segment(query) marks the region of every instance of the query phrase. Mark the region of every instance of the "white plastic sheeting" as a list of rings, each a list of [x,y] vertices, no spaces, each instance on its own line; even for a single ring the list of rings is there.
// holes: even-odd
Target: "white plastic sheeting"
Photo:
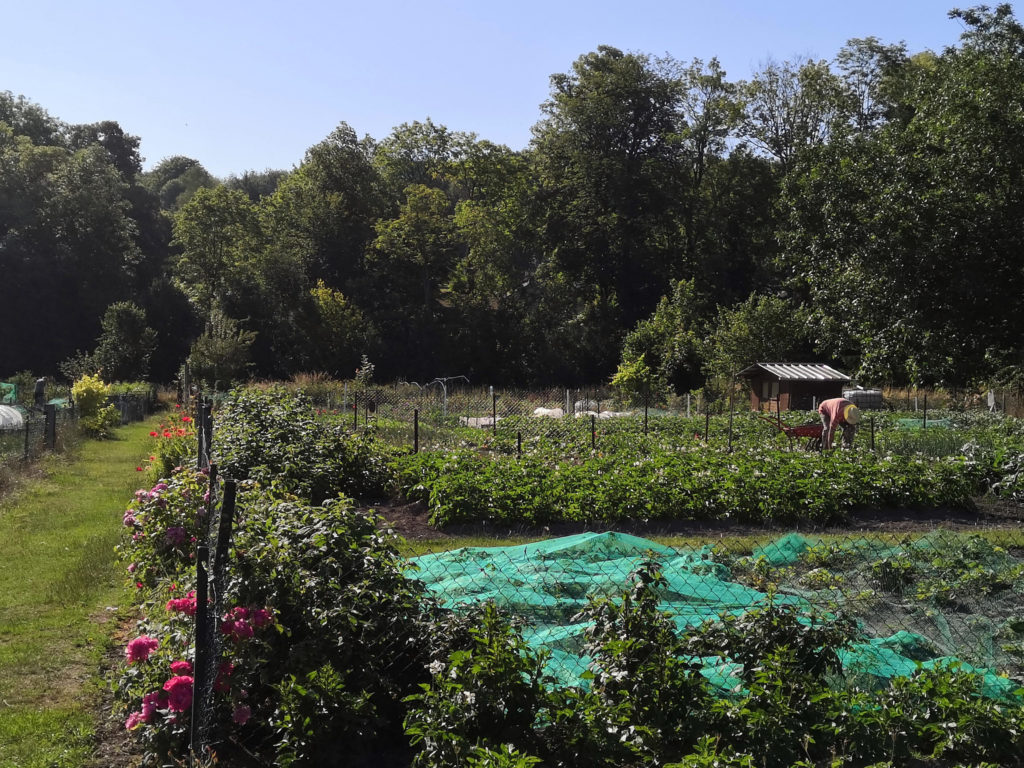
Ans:
[[[19,430],[24,428],[24,417],[21,411],[14,407],[5,405],[0,405],[0,430]]]

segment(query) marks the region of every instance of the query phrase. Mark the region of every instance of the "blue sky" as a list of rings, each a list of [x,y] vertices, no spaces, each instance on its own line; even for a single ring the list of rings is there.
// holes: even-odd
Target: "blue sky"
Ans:
[[[747,79],[766,59],[832,58],[847,39],[873,35],[885,42],[905,41],[912,52],[956,44],[962,25],[946,17],[955,0],[601,0],[522,0],[500,3],[477,0],[398,2],[394,0],[268,2],[111,0],[91,3],[69,0],[5,3],[3,43],[0,47],[0,89],[26,96],[63,120],[74,123],[114,119],[128,132],[140,136],[146,168],[176,153],[198,159],[215,175],[298,165],[307,149],[345,120],[359,133],[383,139],[397,124],[427,119],[517,149],[525,146],[548,93],[550,74],[568,71],[577,57],[602,44],[682,60],[719,58],[732,80]]]

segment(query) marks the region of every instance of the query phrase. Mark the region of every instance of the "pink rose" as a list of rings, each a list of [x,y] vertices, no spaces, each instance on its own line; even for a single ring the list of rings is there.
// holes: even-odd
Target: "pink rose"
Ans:
[[[252,623],[257,628],[261,628],[274,623],[274,618],[270,611],[263,608],[255,610],[252,614]]]
[[[251,716],[251,708],[246,705],[238,705],[235,709],[232,715],[232,719],[236,724],[243,725],[246,723]]]
[[[157,709],[166,704],[166,694],[162,691],[154,691],[146,694],[143,698],[141,716],[142,721],[148,723],[152,721],[152,718]]]
[[[163,688],[168,693],[168,707],[173,712],[184,712],[191,706],[193,687],[193,676],[179,675],[172,678],[165,682]]]
[[[141,726],[145,721],[141,712],[132,712],[127,719],[125,725],[125,729],[131,731]]]
[[[154,638],[143,635],[129,642],[126,651],[126,656],[129,663],[140,661],[146,661],[149,657],[150,653],[155,650],[159,645],[159,641]]]
[[[191,675],[193,671],[191,663],[185,659],[180,661],[172,662],[170,666],[171,671],[176,675]]]

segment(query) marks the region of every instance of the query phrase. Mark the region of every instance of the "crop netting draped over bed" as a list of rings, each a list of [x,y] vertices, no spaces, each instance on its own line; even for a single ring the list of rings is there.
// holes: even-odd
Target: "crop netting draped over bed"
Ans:
[[[848,540],[826,549],[799,535],[790,534],[754,550],[749,558],[734,558],[732,569],[707,546],[691,550],[670,548],[642,538],[618,533],[587,533],[517,546],[460,549],[412,558],[417,569],[411,573],[446,605],[453,608],[490,601],[525,620],[524,636],[531,646],[550,650],[548,672],[564,685],[577,685],[590,660],[581,653],[585,624],[572,622],[591,596],[617,596],[631,588],[630,576],[646,560],[657,559],[666,581],[660,604],[681,632],[727,613],[739,614],[772,600],[793,605],[808,616],[825,616],[841,607],[859,619],[862,636],[840,654],[846,673],[872,676],[880,681],[911,674],[918,668],[961,662],[961,669],[982,674],[984,695],[1004,698],[1018,686],[994,671],[1003,659],[998,637],[1007,625],[1020,620],[1022,596],[1011,584],[975,607],[956,601],[954,610],[944,612],[889,593],[879,593],[868,588],[898,573],[900,563],[921,563],[918,572],[944,562],[940,553],[947,543],[942,533],[899,544],[877,540]],[[717,658],[704,660],[703,675],[723,693],[737,689],[736,667]],[[842,566],[824,589],[806,588],[797,574],[813,571],[814,556],[829,558]],[[733,569],[750,571],[769,568],[779,586],[772,596],[734,579]],[[1024,568],[999,547],[988,547],[987,552],[1019,575]]]

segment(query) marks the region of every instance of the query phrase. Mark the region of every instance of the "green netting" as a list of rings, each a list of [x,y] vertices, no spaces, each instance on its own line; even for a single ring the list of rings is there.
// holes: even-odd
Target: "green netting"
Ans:
[[[17,402],[17,384],[9,382],[0,382],[0,404],[7,404],[12,405]]]
[[[579,684],[590,660],[581,653],[586,624],[573,621],[590,597],[620,595],[631,587],[631,575],[645,560],[658,559],[666,582],[660,605],[682,632],[726,613],[739,614],[767,602],[767,594],[737,581],[731,568],[713,557],[712,548],[676,549],[622,533],[587,533],[522,545],[486,548],[466,548],[414,558],[415,575],[442,602],[452,607],[491,601],[525,620],[524,638],[532,646],[550,651],[548,670],[563,685]],[[733,568],[746,570],[767,565],[792,578],[779,581],[771,600],[796,606],[807,615],[825,615],[841,606],[861,616],[864,637],[840,654],[846,671],[882,680],[911,674],[920,667],[957,663],[983,676],[986,696],[1006,696],[1016,687],[1010,680],[984,668],[973,666],[950,652],[964,642],[940,610],[919,608],[909,601],[886,621],[864,622],[866,612],[891,603],[891,595],[865,589],[901,575],[900,564],[911,563],[920,570],[950,560],[943,552],[955,544],[960,557],[965,551],[981,568],[1007,562],[1005,549],[982,546],[973,541],[940,532],[908,542],[861,539],[826,545],[792,533],[755,549],[749,558],[734,558]],[[969,624],[974,630],[988,621],[987,642],[983,632],[974,659],[996,662],[994,638],[1004,624],[975,612],[958,620],[957,630]],[[717,658],[704,660],[703,675],[724,693],[739,686],[735,666]],[[815,586],[812,579],[820,562],[827,562],[849,590]],[[993,616],[1008,616],[1021,606],[1021,596],[1012,590]],[[873,599],[860,606],[846,594],[872,593]],[[880,636],[872,637],[871,626],[889,629]]]
[[[926,423],[923,419],[909,418],[897,419],[898,428],[906,430],[915,430],[925,428],[952,428],[952,422],[948,419],[928,419]]]

